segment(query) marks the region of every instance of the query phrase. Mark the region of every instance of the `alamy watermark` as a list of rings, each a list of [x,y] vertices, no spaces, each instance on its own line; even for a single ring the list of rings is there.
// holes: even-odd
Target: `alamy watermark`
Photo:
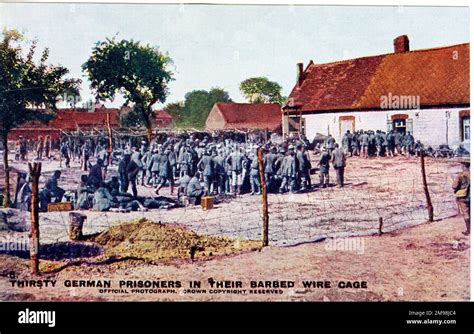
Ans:
[[[0,239],[0,252],[6,253],[10,252],[25,251],[29,251],[30,247],[30,240],[28,236],[26,235],[16,236],[12,236],[9,235],[5,236],[1,236]]]
[[[364,253],[365,249],[365,241],[363,238],[353,237],[348,238],[330,238],[326,240],[325,245],[325,249],[328,251],[335,251],[354,252],[360,255]]]
[[[386,95],[382,95],[380,98],[380,105],[381,109],[420,109],[420,95],[393,95],[391,92]]]

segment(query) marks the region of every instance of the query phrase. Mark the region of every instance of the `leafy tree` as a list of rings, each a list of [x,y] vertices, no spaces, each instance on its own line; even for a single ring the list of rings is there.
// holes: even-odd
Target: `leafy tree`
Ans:
[[[171,115],[172,115],[174,120],[177,124],[181,122],[183,118],[184,108],[184,102],[182,101],[177,101],[179,102],[175,102],[167,104],[163,109]]]
[[[137,127],[146,125],[143,115],[141,111],[137,106],[133,106],[133,108],[129,111],[122,114],[120,118],[120,123],[121,127]]]
[[[95,91],[98,98],[113,100],[116,94],[121,94],[126,99],[126,103],[132,103],[141,115],[147,131],[148,140],[152,141],[152,119],[154,115],[152,107],[157,102],[164,102],[168,92],[167,85],[173,78],[173,74],[169,68],[172,63],[172,59],[168,55],[149,45],[143,45],[132,40],[125,40],[117,41],[113,38],[96,43],[89,60],[81,66],[91,82],[91,88]]]
[[[185,95],[185,101],[169,104],[164,109],[177,118],[175,118],[177,126],[183,128],[193,128],[200,129],[204,127],[208,115],[214,104],[218,102],[233,102],[227,92],[220,88],[213,88],[209,91],[203,90],[195,90],[190,92]]]
[[[10,130],[28,121],[48,121],[54,116],[57,102],[61,94],[72,91],[77,92],[80,80],[63,78],[70,72],[65,67],[46,64],[49,57],[49,49],[44,49],[38,62],[33,61],[35,53],[37,41],[26,43],[24,36],[15,30],[3,30],[0,43],[0,137],[4,145],[3,160],[5,172],[4,206],[10,206],[10,193],[8,155],[8,135]],[[27,53],[22,52],[27,47]]]
[[[244,80],[240,84],[240,90],[244,97],[251,103],[284,103],[285,99],[281,94],[282,87],[277,83],[272,81],[265,77],[255,77]]]

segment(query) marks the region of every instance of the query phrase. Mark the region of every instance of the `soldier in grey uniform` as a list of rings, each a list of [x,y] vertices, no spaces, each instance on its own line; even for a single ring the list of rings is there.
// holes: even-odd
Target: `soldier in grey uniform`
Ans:
[[[227,157],[226,162],[230,167],[232,174],[232,187],[235,194],[241,194],[241,188],[243,181],[243,168],[244,158],[237,145],[235,145],[231,154]]]
[[[200,183],[200,178],[201,176],[199,172],[196,172],[196,173],[191,179],[188,184],[187,191],[186,193],[191,202],[192,203],[196,204],[200,203],[200,200],[204,193],[204,191]]]
[[[171,165],[168,158],[170,150],[167,148],[159,157],[159,170],[158,174],[159,178],[159,183],[155,190],[155,192],[158,196],[160,190],[166,183],[168,180],[170,187],[170,193],[173,194],[174,183],[174,179],[172,176],[172,172]]]
[[[348,129],[344,135],[343,134],[342,142],[342,146],[345,153],[345,154],[349,154],[349,153],[351,149],[351,137],[350,132]]]
[[[199,169],[202,173],[203,178],[205,185],[205,192],[206,194],[210,194],[213,190],[213,186],[214,172],[214,163],[213,159],[210,155],[208,150],[205,150],[202,156],[197,165],[198,171]]]
[[[394,137],[394,142],[397,154],[402,154],[402,134],[400,132],[396,131],[395,130]]]
[[[369,135],[364,131],[359,137],[359,138],[361,145],[361,156],[365,158],[368,158],[369,139]]]
[[[259,167],[258,156],[254,148],[254,151],[251,156],[250,171],[250,179],[251,191],[251,195],[257,194],[258,195],[260,194],[261,184],[260,185]]]
[[[294,148],[291,144],[288,148],[287,154],[283,160],[281,167],[282,182],[280,188],[280,193],[287,192],[289,187],[290,192],[295,192],[295,186],[297,173],[296,166],[296,162],[295,157]]]
[[[336,172],[336,175],[338,187],[343,187],[344,185],[344,171],[346,164],[346,159],[343,151],[336,143],[335,147],[336,147],[332,154],[331,161]]]
[[[407,156],[408,157],[413,153],[415,141],[413,135],[408,131],[404,137],[404,141],[405,153]]]
[[[297,145],[296,161],[297,159],[298,172],[299,184],[301,181],[301,190],[303,191],[307,189],[307,188],[311,188],[311,181],[310,174],[311,166],[310,159],[304,145]]]
[[[100,184],[103,180],[102,173],[102,166],[103,162],[101,159],[97,159],[96,164],[90,167],[89,171],[88,180],[89,184],[93,189],[97,189],[100,185]]]
[[[213,160],[214,170],[214,180],[213,185],[214,193],[224,194],[226,190],[226,165],[222,150],[219,153],[215,150],[213,150],[211,155]]]
[[[108,166],[109,155],[105,146],[99,151],[98,156],[98,160],[99,158],[102,162],[101,170],[102,174],[102,179],[106,179],[107,172]]]
[[[326,138],[325,146],[328,150],[330,154],[331,154],[335,147],[335,144],[336,142],[334,138],[331,134],[329,134],[327,140]]]
[[[323,151],[320,156],[319,162],[318,164],[320,169],[319,171],[320,183],[320,187],[328,187],[329,185],[329,169],[331,157],[327,149],[323,149]]]
[[[266,187],[268,192],[270,193],[274,191],[274,175],[275,173],[274,164],[277,158],[276,151],[276,147],[271,147],[270,152],[264,155],[263,160],[265,179]]]
[[[161,156],[158,149],[155,149],[151,157],[151,165],[150,169],[152,176],[152,180],[153,178],[152,185],[157,186],[159,182],[160,160]]]

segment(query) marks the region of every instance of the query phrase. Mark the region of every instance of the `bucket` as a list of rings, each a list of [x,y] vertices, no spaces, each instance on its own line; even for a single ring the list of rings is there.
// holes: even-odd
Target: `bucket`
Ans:
[[[88,217],[80,213],[74,212],[70,212],[69,215],[70,224],[69,229],[69,236],[70,240],[74,241],[81,240],[83,237],[82,231],[84,220]]]

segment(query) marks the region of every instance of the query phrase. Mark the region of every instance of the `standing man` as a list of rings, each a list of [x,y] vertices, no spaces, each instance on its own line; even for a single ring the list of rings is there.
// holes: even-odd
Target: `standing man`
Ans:
[[[274,164],[277,158],[276,150],[275,146],[271,147],[270,152],[266,154],[263,158],[264,169],[266,188],[267,188],[267,192],[271,193],[273,191],[274,175],[275,173]]]
[[[321,153],[319,162],[318,164],[320,169],[319,173],[320,181],[320,187],[322,188],[329,187],[329,170],[331,157],[328,151],[324,148],[322,153]]]
[[[462,233],[466,235],[470,235],[470,163],[469,158],[465,158],[462,162],[463,169],[461,173],[457,175],[456,179],[454,181],[452,186],[455,192],[456,201],[459,209],[464,219],[466,227],[466,231]]]
[[[336,172],[337,182],[339,188],[343,187],[344,185],[344,171],[346,164],[346,159],[343,150],[339,148],[338,144],[335,144],[335,149],[332,155],[331,161]]]
[[[226,190],[225,188],[226,184],[226,178],[227,176],[225,159],[221,150],[218,155],[217,151],[213,150],[212,152],[212,156],[214,168],[214,173],[215,177],[213,182],[214,186],[213,187],[214,193],[225,194]]]
[[[166,183],[168,181],[170,188],[170,193],[173,194],[174,183],[174,179],[172,175],[172,169],[169,160],[169,155],[170,151],[167,147],[164,152],[159,156],[159,169],[158,173],[159,179],[159,183],[155,190],[155,192],[158,196],[160,190]]]
[[[234,145],[233,152],[226,158],[226,163],[230,165],[230,169],[232,173],[232,185],[234,194],[241,194],[241,188],[243,181],[243,169],[244,157],[241,153],[237,145]]]
[[[65,159],[65,165],[68,169],[70,166],[70,160],[68,143],[65,140],[61,145],[60,152],[61,156]]]
[[[252,153],[250,169],[250,175],[251,195],[257,194],[259,196],[261,187],[259,173],[259,168],[258,155],[256,151]]]
[[[44,142],[42,136],[39,136],[38,139],[37,150],[36,148],[37,156],[37,160],[41,160],[42,158],[44,146]]]
[[[105,146],[99,151],[98,156],[98,160],[99,158],[102,162],[102,179],[105,180],[107,175],[108,164],[109,160],[109,154],[106,148],[106,146]]]
[[[334,138],[331,134],[329,134],[327,139],[325,145],[331,155],[332,153],[332,152],[335,148],[335,144],[336,142]]]
[[[280,193],[288,191],[288,185],[289,189],[292,193],[295,192],[295,186],[297,173],[296,166],[296,162],[295,157],[294,148],[291,144],[288,148],[287,154],[283,160],[281,167],[282,173],[282,182],[280,188]]]
[[[50,158],[51,142],[51,138],[48,134],[45,138],[44,148],[45,152],[45,156],[47,160],[48,159]]]
[[[366,131],[364,131],[359,138],[361,143],[361,153],[362,157],[367,158],[368,158],[369,137],[369,136]]]
[[[128,174],[127,172],[128,166],[130,162],[130,153],[128,152],[124,152],[124,154],[120,161],[118,165],[118,169],[120,185],[120,191],[124,193],[128,192],[129,183]]]
[[[349,130],[347,130],[342,139],[342,146],[345,154],[349,154],[351,146],[351,135]]]
[[[307,188],[311,188],[311,183],[310,174],[311,166],[310,159],[305,149],[304,145],[298,145],[297,148],[298,152],[297,150],[296,156],[298,169],[299,178],[301,182],[301,190],[303,191],[307,189]]]
[[[206,194],[210,194],[214,189],[210,189],[213,188],[214,171],[214,161],[212,157],[211,158],[210,153],[206,148],[202,154],[202,155],[197,165],[198,171],[199,169],[202,173],[203,178],[205,185],[205,192]]]

